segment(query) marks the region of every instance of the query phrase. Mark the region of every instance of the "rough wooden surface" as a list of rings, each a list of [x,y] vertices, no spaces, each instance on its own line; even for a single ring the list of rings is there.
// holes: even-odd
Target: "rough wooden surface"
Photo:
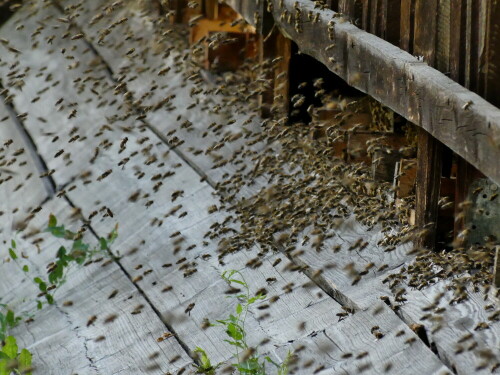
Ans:
[[[188,351],[199,345],[205,348],[214,362],[231,359],[231,349],[222,341],[225,335],[221,328],[199,329],[204,319],[224,318],[234,308],[235,300],[223,298],[227,287],[219,276],[222,269],[241,268],[253,291],[265,286],[270,296],[279,296],[278,301],[248,318],[249,340],[254,343],[269,338],[262,350],[279,359],[299,343],[305,343],[314,362],[311,369],[319,369],[320,373],[356,373],[369,361],[373,363],[366,373],[382,373],[390,361],[393,374],[430,373],[448,373],[452,363],[459,374],[481,373],[475,370],[477,357],[473,351],[454,362],[455,343],[471,326],[462,327],[463,317],[470,314],[472,323],[484,319],[484,301],[475,298],[449,310],[450,325],[432,337],[445,364],[407,326],[421,318],[420,309],[430,303],[426,290],[413,293],[399,315],[384,305],[378,297],[391,294],[382,280],[412,259],[404,245],[385,253],[377,244],[382,235],[378,228],[368,230],[351,218],[338,228],[338,236],[327,243],[328,248],[340,244],[342,249],[334,255],[335,268],[326,269],[319,278],[312,274],[332,261],[332,253],[305,247],[305,253],[291,257],[295,265],[306,267],[303,273],[287,272],[288,259],[279,251],[262,259],[263,265],[254,270],[248,263],[262,251],[257,245],[226,257],[223,264],[219,261],[217,239],[209,239],[206,235],[213,225],[228,219],[233,213],[223,208],[209,215],[209,206],[223,206],[223,195],[218,195],[214,187],[223,180],[223,175],[240,167],[231,163],[216,169],[216,159],[191,152],[218,143],[227,135],[223,133],[203,135],[213,121],[225,123],[234,117],[227,113],[208,113],[198,108],[186,110],[193,85],[184,80],[176,61],[183,56],[183,51],[175,51],[166,59],[156,55],[138,39],[125,46],[118,46],[119,36],[129,31],[128,26],[110,35],[110,46],[93,45],[104,61],[97,74],[99,101],[87,101],[95,95],[86,88],[82,94],[73,83],[85,74],[83,66],[67,70],[60,69],[66,62],[63,56],[50,53],[45,44],[34,49],[23,63],[35,72],[47,64],[55,80],[61,79],[61,90],[42,97],[38,107],[30,105],[38,81],[27,75],[24,90],[17,93],[14,103],[17,111],[29,113],[24,123],[49,168],[57,168],[54,178],[72,204],[80,208],[84,219],[103,204],[113,212],[113,218],[99,213],[89,224],[101,236],[119,222],[119,237],[113,249],[122,259],[103,268],[98,263],[71,274],[57,300],[73,299],[76,305],[59,314],[60,318],[52,331],[44,331],[52,318],[52,309],[40,317],[27,331],[19,330],[24,342],[30,342],[29,332],[36,332],[37,338],[46,335],[47,348],[35,344],[37,358],[46,358],[45,350],[55,350],[61,342],[75,347],[75,362],[82,373],[139,373],[149,364],[147,357],[156,350],[161,350],[160,364],[163,372],[189,365]],[[78,103],[79,114],[69,123],[78,122],[80,135],[88,139],[71,144],[72,164],[66,165],[53,156],[64,144],[45,140],[36,117],[41,110],[53,132],[68,124],[68,111],[63,115],[52,109],[55,101],[62,96]],[[152,84],[166,85],[152,94],[152,102],[167,92],[177,94],[174,109],[149,112],[144,122],[136,120],[137,114],[123,105],[123,98],[112,93],[121,74],[131,80],[126,82],[134,101],[149,91]],[[98,323],[84,330],[81,322],[94,311],[113,312],[119,310],[119,318],[105,331],[121,340],[89,341],[107,328]],[[83,29],[89,43],[94,43],[99,29],[86,25],[95,10],[102,8],[103,2],[87,2],[74,21]],[[94,64],[97,56],[82,39],[69,43],[59,37],[53,40],[55,50],[76,45],[75,55],[83,62]],[[267,145],[248,145],[241,141],[224,143],[218,153],[227,159],[241,147],[250,152],[243,160],[251,166],[254,151],[266,149]],[[371,271],[355,285],[345,267],[353,262],[360,268],[372,262],[387,264],[386,270]],[[137,38],[150,36],[149,21],[132,12],[114,14],[115,20],[127,15]],[[498,323],[493,323],[489,330],[477,335],[482,347],[498,347]],[[126,55],[131,46],[144,50],[143,61],[155,68],[139,70]],[[181,128],[176,135],[185,142],[173,147],[165,133],[179,127],[178,115],[194,124],[188,129]],[[32,47],[10,27],[0,32],[23,50]],[[237,122],[228,126],[232,135],[245,128],[258,131],[259,120],[243,126],[243,119],[235,115]],[[62,202],[50,201],[37,217],[41,226],[50,211],[55,212]],[[263,177],[240,193],[249,196],[270,183]],[[348,246],[363,237],[369,243],[363,251],[350,251]],[[63,16],[56,8],[44,8],[37,17]],[[337,313],[343,311],[342,306],[353,308],[358,311],[339,322]],[[112,289],[120,290],[121,299],[112,304],[105,300]],[[175,335],[161,344],[154,340],[169,328]],[[377,324],[385,335],[378,342],[370,330]],[[172,65],[172,72],[161,78],[156,74],[166,64]],[[162,185],[154,190],[155,175],[176,172],[161,179]],[[129,312],[138,304],[146,305],[142,313],[128,317]],[[117,163],[134,152],[138,154],[123,168]],[[40,39],[59,33],[66,30],[43,30]],[[216,106],[222,99],[212,94],[206,106]],[[8,284],[2,284],[0,296],[14,296],[6,291]],[[185,265],[198,271],[185,278]],[[354,357],[367,350],[370,356],[359,361]],[[95,147],[101,147],[99,156],[90,164]],[[106,122],[112,129],[95,136]],[[110,168],[113,172],[99,182],[98,177]],[[125,135],[128,139],[126,150],[119,152]],[[242,223],[229,218],[232,227],[238,229]],[[27,21],[28,34],[38,27]],[[108,149],[100,146],[104,138],[112,145]],[[5,77],[9,68],[2,66],[0,76]],[[283,288],[291,283],[293,292],[288,294]],[[174,353],[182,358],[170,365]],[[398,330],[404,330],[405,336],[393,337]],[[353,352],[353,358],[340,358],[347,352]],[[43,265],[51,255],[44,251],[45,259],[38,264]],[[185,312],[190,303],[196,303],[190,313]],[[81,177],[86,170],[92,171],[91,177]],[[87,285],[89,279],[93,281],[83,291],[78,285]],[[112,103],[115,98],[117,103],[98,106],[98,102]],[[67,142],[69,136],[66,132],[60,142]],[[177,191],[183,191],[176,199],[172,194]],[[123,347],[123,335],[130,344]],[[45,368],[58,365],[48,361]],[[5,272],[14,272],[5,263]],[[416,339],[412,344],[404,342],[409,338]],[[447,288],[442,282],[434,288]],[[47,242],[42,246],[48,249],[53,247]],[[304,365],[309,356],[301,357]],[[381,314],[373,310],[381,306]],[[200,86],[210,88],[205,81]],[[262,318],[268,310],[271,316]]]

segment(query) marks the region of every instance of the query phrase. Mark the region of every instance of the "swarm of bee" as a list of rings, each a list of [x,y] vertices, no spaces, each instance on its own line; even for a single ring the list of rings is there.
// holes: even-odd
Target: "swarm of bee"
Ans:
[[[89,134],[79,122],[84,115],[76,103],[62,96],[53,102],[55,111],[62,112],[70,125],[62,131],[48,123],[45,117],[24,113],[17,114],[18,121],[35,121],[42,129],[43,145],[49,144],[56,168],[46,169],[38,176],[50,182],[51,194],[63,198],[80,187],[95,183],[104,186],[122,170],[132,168],[138,181],[151,180],[147,191],[140,185],[128,197],[128,204],[153,207],[158,200],[170,204],[163,216],[149,218],[150,227],[161,227],[167,218],[183,218],[190,214],[181,202],[188,195],[182,188],[165,192],[165,181],[176,178],[181,164],[168,165],[169,152],[176,153],[185,161],[201,170],[202,180],[213,186],[220,201],[207,207],[208,214],[229,213],[223,220],[214,222],[200,244],[191,244],[181,231],[166,229],[165,237],[172,242],[172,261],[161,266],[164,270],[176,266],[188,279],[197,273],[197,261],[190,258],[189,251],[216,242],[218,253],[201,255],[202,260],[217,258],[222,265],[228,255],[258,245],[261,252],[245,264],[250,268],[259,268],[270,254],[281,252],[290,260],[284,270],[305,273],[313,284],[322,285],[325,271],[336,269],[337,253],[352,255],[352,261],[341,268],[355,286],[361,287],[367,274],[384,275],[383,282],[393,294],[381,300],[396,311],[409,300],[408,291],[425,289],[444,280],[453,297],[447,300],[451,305],[466,301],[471,290],[490,293],[494,252],[497,240],[491,237],[481,245],[470,245],[467,240],[470,229],[465,229],[448,248],[437,251],[413,248],[409,245],[427,230],[409,225],[407,212],[414,207],[414,197],[408,197],[398,208],[391,197],[394,189],[390,183],[374,180],[369,166],[360,162],[348,162],[336,152],[337,145],[349,134],[362,129],[359,124],[346,130],[344,109],[355,107],[339,96],[334,98],[324,89],[322,77],[300,85],[312,85],[325,106],[334,105],[343,111],[328,122],[315,118],[309,123],[289,123],[287,105],[279,95],[274,98],[269,118],[259,121],[259,96],[267,92],[279,93],[287,79],[285,71],[280,71],[283,57],[260,61],[248,60],[236,71],[213,75],[200,68],[208,48],[213,49],[230,42],[226,33],[215,32],[187,47],[185,29],[170,26],[168,19],[172,14],[154,14],[150,11],[169,4],[163,1],[156,7],[144,1],[104,1],[101,6],[89,11],[85,2],[61,3],[63,13],[45,17],[31,36],[32,48],[55,48],[68,62],[67,70],[86,69],[73,83],[79,93],[90,94],[97,108],[109,108],[109,113],[95,134]],[[2,69],[0,96],[10,106],[17,95],[21,97],[27,75],[37,75],[44,82],[30,103],[36,103],[61,83],[43,68],[33,69],[22,58],[23,51],[6,39],[0,39],[1,47],[10,56],[0,61]],[[406,245],[411,262],[391,271],[388,264],[369,261],[356,265],[368,248],[390,254]],[[10,139],[3,142],[1,164],[2,184],[16,179],[14,166],[24,167],[24,149],[12,149]],[[78,207],[71,216],[89,228],[94,221],[119,216],[99,201],[86,217]],[[389,131],[393,124],[392,113],[370,100],[369,106],[374,118],[370,130]],[[179,112],[176,127],[163,133],[152,127],[150,121],[160,112]],[[440,304],[444,294],[427,306],[421,319],[436,322],[434,334],[441,330],[444,308]],[[174,74],[182,74],[181,86],[190,86],[190,103],[179,103],[166,82]],[[315,270],[300,261],[307,252],[327,254],[332,261]],[[220,122],[198,125],[181,113],[194,110],[220,116]],[[83,40],[108,50],[107,55],[79,60],[79,55],[93,55],[92,48],[76,53],[76,45]],[[300,33],[303,15],[298,1],[292,13],[284,14]],[[30,207],[28,217],[16,217],[15,229],[24,230],[40,209]],[[485,330],[500,319],[497,308],[492,306],[489,321],[477,324],[473,331]],[[120,155],[118,165],[102,170],[96,168],[111,152]],[[142,272],[130,279],[137,286],[154,271],[137,264],[133,270]],[[170,148],[162,154],[158,152],[152,139],[142,133],[149,130]],[[155,71],[155,79],[145,82],[146,90],[132,90],[133,83]],[[126,60],[114,72],[105,62],[118,53]],[[136,19],[142,19],[150,32],[149,41],[137,34]],[[357,311],[355,307],[343,306],[336,316],[340,322]],[[291,98],[290,110],[298,110],[304,105],[305,97],[299,94]],[[72,147],[93,138],[92,147],[72,155]],[[74,158],[86,158],[88,169],[74,171],[72,166]],[[374,325],[370,334],[378,341],[389,334]],[[362,228],[354,238],[338,239],[355,225]],[[184,307],[184,319],[197,311],[196,302],[191,302]],[[204,148],[190,146],[190,135],[204,139]],[[299,369],[297,356],[293,372],[309,371],[312,363],[305,361]],[[365,359],[369,352],[344,353],[345,358]],[[497,363],[496,354],[481,352],[488,365]],[[102,321],[112,326],[119,315],[109,313]],[[161,56],[161,61],[171,61],[172,65],[152,64],[153,56]],[[132,309],[131,315],[140,315],[146,306],[139,304]],[[132,256],[140,251],[141,244],[126,251],[124,256]],[[17,191],[34,177],[30,174],[12,190]],[[366,146],[372,154],[381,147],[378,141]],[[93,314],[86,323],[89,328],[100,321]],[[176,285],[162,285],[161,293],[169,293]],[[169,332],[155,339],[160,343],[174,335]],[[286,294],[293,292],[295,286],[291,283],[282,288]],[[201,159],[207,159],[208,171],[198,166]],[[306,332],[309,325],[301,321],[298,330]],[[328,37],[336,39],[332,20]],[[472,337],[457,343],[458,352]],[[31,11],[35,17],[39,7],[27,4]],[[107,299],[113,300],[120,292],[114,289]],[[187,7],[196,10],[199,2],[191,1]],[[326,7],[326,1],[316,1],[317,8]],[[195,15],[189,22],[193,27],[200,17]],[[383,233],[375,242],[370,233]],[[470,204],[462,202],[463,216]],[[20,21],[16,26],[21,33],[25,26]],[[68,183],[58,187],[55,181],[60,179]],[[267,303],[274,303],[280,298],[274,295]],[[23,234],[29,239],[37,234],[32,232]],[[51,1],[44,1],[42,7],[51,7]],[[409,337],[406,344],[412,344],[417,338]],[[97,336],[96,342],[105,341],[105,336]],[[269,277],[266,282],[273,283],[277,278]],[[392,366],[389,362],[384,371],[389,372]],[[150,166],[158,167],[152,175]],[[310,15],[313,23],[319,16]],[[108,100],[110,92],[116,99]],[[110,85],[103,77],[112,79]],[[148,370],[157,370],[156,364]]]

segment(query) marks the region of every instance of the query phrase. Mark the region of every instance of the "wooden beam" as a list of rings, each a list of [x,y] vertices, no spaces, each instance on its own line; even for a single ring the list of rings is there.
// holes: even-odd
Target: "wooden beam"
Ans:
[[[500,163],[497,162],[500,156],[500,110],[436,70],[395,46],[361,30],[343,19],[331,10],[318,10],[310,0],[270,0],[273,8],[273,16],[277,24],[285,35],[296,42],[301,52],[312,56],[324,64],[332,71],[356,88],[370,95],[413,123],[421,127],[476,167],[495,182],[500,184]],[[300,8],[301,30],[296,31],[294,17],[280,17],[284,11],[295,14],[294,3]],[[306,22],[308,13],[318,14],[318,22]],[[254,16],[242,13],[245,18]]]

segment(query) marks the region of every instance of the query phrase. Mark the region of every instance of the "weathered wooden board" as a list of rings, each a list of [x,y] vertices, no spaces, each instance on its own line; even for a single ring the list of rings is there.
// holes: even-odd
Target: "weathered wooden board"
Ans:
[[[302,368],[309,360],[313,363],[309,368],[310,373],[329,374],[348,374],[359,373],[380,374],[408,374],[412,373],[427,374],[451,374],[452,372],[439,361],[427,347],[422,348],[423,344],[416,336],[388,307],[384,307],[374,315],[373,309],[357,313],[321,331],[317,331],[294,342],[293,347],[297,350],[301,345],[305,346],[298,366]],[[287,348],[277,346],[276,351],[278,356],[282,357],[286,355]],[[384,336],[378,338],[374,335],[378,332]],[[426,360],[422,360],[421,355],[425,355]],[[298,371],[308,371],[303,368]],[[374,322],[379,322],[375,327]],[[324,355],[318,356],[318,352]]]
[[[52,193],[50,184],[38,178],[43,171],[37,165],[37,156],[36,151],[32,149],[16,123],[15,115],[8,110],[4,103],[0,101],[0,199],[2,203],[0,207],[1,214],[0,219],[2,223],[0,230],[10,235],[17,229],[21,229],[25,225],[23,221],[29,216],[30,212],[43,202]]]
[[[348,290],[352,280],[347,273],[337,269],[325,272],[322,286],[344,303],[351,303],[362,309],[373,303],[373,299],[365,305],[362,297],[357,295],[359,289],[364,296],[369,295],[373,298],[377,298],[380,295],[388,293],[388,290],[378,285],[377,288],[368,288],[373,281],[371,278],[378,275],[372,272],[364,277],[356,288],[353,287]],[[388,255],[383,253],[382,250],[376,251],[373,245],[380,239],[375,236],[368,247],[367,254],[359,254],[359,259],[356,257],[356,263],[362,264],[366,264],[370,261],[384,264],[386,258],[390,260],[389,270],[411,259],[405,255],[406,248],[403,247]],[[309,266],[312,270],[319,269],[330,260],[327,253],[322,257],[317,255],[312,252],[308,252],[303,256],[305,260],[301,264]],[[342,266],[352,262],[355,255],[346,250],[338,255],[336,260],[341,259],[338,263]],[[360,229],[350,236],[345,242],[350,244],[359,238],[368,236],[364,230]],[[187,145],[196,145],[196,141],[192,139],[187,139]],[[112,66],[120,66],[113,62],[115,58],[109,55]],[[382,290],[377,294],[370,295],[377,289]],[[154,127],[159,121],[152,121]],[[203,167],[199,167],[199,171],[203,171]],[[344,228],[342,232],[350,232]],[[346,225],[356,225],[352,223]]]
[[[320,11],[314,8],[314,2],[289,0],[280,2],[272,0],[274,20],[282,32],[297,43],[301,51],[316,58],[351,85],[367,93],[410,121],[422,127],[493,180],[500,184],[500,167],[494,162],[498,157],[500,141],[500,111],[477,95],[469,91],[426,64],[395,46],[361,30],[341,18],[336,18],[336,13],[329,10]],[[280,17],[285,11],[295,16],[294,3],[301,9],[299,18],[302,31],[297,33],[295,26],[295,17]],[[306,22],[306,16],[310,13],[319,14],[318,23]]]
[[[134,374],[146,372],[160,374],[191,365],[191,360],[173,335],[159,344],[156,339],[168,331],[161,319],[147,303],[142,295],[115,262],[104,265],[103,261],[79,268],[69,269],[66,282],[55,294],[55,303],[37,312],[35,302],[37,288],[21,269],[21,265],[29,264],[31,277],[40,276],[45,277],[45,265],[54,260],[58,247],[65,242],[58,240],[46,233],[41,233],[28,239],[17,238],[17,248],[29,257],[17,261],[18,267],[11,261],[0,264],[0,295],[3,303],[7,303],[18,314],[25,310],[33,312],[34,322],[21,324],[12,331],[20,344],[28,348],[33,354],[33,363],[37,372],[56,374],[82,373],[89,374]],[[71,218],[73,210],[64,200],[55,198],[43,204],[42,209],[30,223],[28,231],[43,230],[47,223],[49,213],[54,213],[62,223],[72,223],[68,227],[79,226]],[[85,237],[91,243],[96,243],[96,238],[91,233]],[[114,314],[118,315],[113,322],[105,323],[106,318]],[[96,322],[88,326],[88,319],[94,315],[98,316]],[[132,313],[138,305],[142,305],[141,314]],[[37,239],[41,252],[30,242]],[[148,358],[157,351],[157,358],[153,360]],[[117,295],[109,300],[110,294],[116,290]],[[7,251],[2,251],[3,259]],[[157,363],[158,369],[152,366]]]

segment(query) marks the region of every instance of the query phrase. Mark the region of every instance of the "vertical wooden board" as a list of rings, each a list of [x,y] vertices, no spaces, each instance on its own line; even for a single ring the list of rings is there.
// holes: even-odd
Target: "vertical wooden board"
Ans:
[[[498,84],[500,76],[500,3],[497,1],[489,1],[486,5],[487,9],[485,15],[486,19],[485,52],[480,56],[481,60],[481,64],[484,64],[484,68],[480,70],[483,76],[484,74],[484,97],[495,106],[500,106],[500,88]]]
[[[423,57],[425,62],[434,67],[436,56],[436,45],[437,41],[436,38],[438,6],[438,0],[421,0],[415,2],[414,41],[414,48],[413,53]]]
[[[467,13],[465,46],[466,50],[465,54],[466,58],[465,63],[465,86],[475,92],[479,92],[480,87],[480,83],[478,80],[479,76],[479,63],[480,53],[479,46],[481,42],[480,37],[481,39],[481,2],[478,2],[467,0]]]
[[[439,196],[441,176],[441,150],[442,146],[438,141],[425,131],[419,129],[418,138],[417,170],[416,181],[416,226],[424,230],[425,228],[425,233],[419,239],[417,245],[423,247],[431,249],[435,248]]]
[[[399,46],[403,49],[412,54],[413,49],[414,33],[414,23],[415,1],[413,0],[401,0],[401,16],[400,27],[400,42]]]
[[[382,8],[383,10],[381,24],[382,28],[381,33],[381,37],[394,45],[399,46],[400,44],[400,37],[401,15],[401,8],[402,4],[401,0],[382,0]]]
[[[450,3],[450,77],[457,82],[464,85],[465,57],[465,47],[466,43],[464,43],[466,36],[466,0],[452,0]]]
[[[446,1],[440,0],[438,4],[438,11],[437,26],[436,30],[437,34],[436,53],[436,68],[442,72],[447,73],[450,71],[450,55],[451,47],[450,49],[451,27],[451,6],[450,1]]]

